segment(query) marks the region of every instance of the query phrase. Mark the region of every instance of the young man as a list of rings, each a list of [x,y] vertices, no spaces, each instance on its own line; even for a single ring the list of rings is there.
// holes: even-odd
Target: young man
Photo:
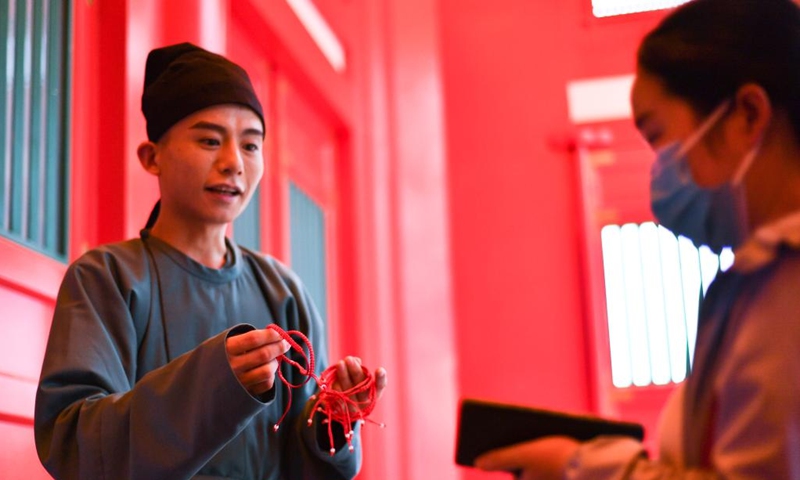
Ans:
[[[327,428],[316,413],[313,427],[307,425],[316,384],[312,381],[293,391],[290,405],[287,388],[277,377],[278,367],[292,384],[302,383],[301,373],[277,361],[290,347],[268,324],[303,332],[312,342],[317,361],[317,375],[327,366],[326,343],[321,319],[298,277],[275,260],[241,248],[225,238],[225,227],[243,211],[263,174],[262,147],[265,129],[262,108],[245,71],[225,58],[186,43],[152,50],[147,59],[142,107],[149,137],[136,150],[143,168],[158,178],[161,199],[140,238],[96,248],[70,265],[60,289],[36,400],[35,431],[37,450],[44,466],[55,478],[172,479],[205,478],[267,479],[352,478],[359,471],[361,454],[357,427],[350,453],[342,428],[336,429],[333,447],[329,443]],[[358,358],[348,357],[338,363],[336,390],[345,390],[365,377]],[[385,370],[375,372],[378,394],[385,388]],[[289,409],[279,429],[272,428]]]

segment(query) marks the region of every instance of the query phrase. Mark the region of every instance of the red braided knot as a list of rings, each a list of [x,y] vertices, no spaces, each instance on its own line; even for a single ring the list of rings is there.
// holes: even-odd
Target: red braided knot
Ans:
[[[271,324],[266,327],[275,331],[302,357],[304,365],[283,355],[276,357],[279,363],[286,362],[297,369],[305,378],[301,383],[293,384],[285,378],[280,367],[277,371],[281,382],[287,387],[288,399],[284,413],[273,427],[276,432],[288,413],[292,399],[292,390],[304,386],[313,378],[319,387],[319,392],[310,399],[315,401],[307,422],[308,426],[312,426],[314,413],[319,412],[326,416],[322,423],[327,423],[328,434],[331,447],[330,451],[331,455],[335,454],[332,424],[337,421],[343,427],[350,452],[354,450],[352,440],[354,433],[352,429],[353,422],[358,421],[364,422],[369,421],[383,427],[382,423],[375,422],[367,418],[374,409],[376,402],[376,383],[373,375],[367,368],[360,366],[366,378],[346,391],[333,390],[331,387],[337,379],[337,366],[332,364],[318,376],[314,373],[315,360],[312,346],[308,338],[301,332],[295,330],[285,331],[275,324]],[[353,397],[364,393],[368,394],[365,401],[357,401]],[[293,337],[298,337],[301,343],[297,342]]]

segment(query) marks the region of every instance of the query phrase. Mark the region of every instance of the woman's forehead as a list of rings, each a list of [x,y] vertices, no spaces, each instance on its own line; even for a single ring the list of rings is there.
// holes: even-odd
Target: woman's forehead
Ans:
[[[681,97],[672,93],[661,79],[654,75],[645,72],[636,74],[631,91],[631,104],[634,120],[639,124],[640,117],[658,116],[664,114],[678,113],[685,114],[687,110],[693,114],[695,110],[689,102]]]
[[[652,104],[664,99],[666,92],[662,82],[655,76],[646,72],[641,71],[636,73],[631,90],[631,103],[634,110],[640,109],[651,106]]]

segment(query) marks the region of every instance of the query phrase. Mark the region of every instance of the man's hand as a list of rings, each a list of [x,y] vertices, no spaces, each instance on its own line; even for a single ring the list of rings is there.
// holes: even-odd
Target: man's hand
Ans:
[[[362,382],[366,377],[362,367],[361,359],[357,357],[349,356],[338,362],[336,374],[336,380],[331,387],[335,390],[343,392]],[[375,399],[378,400],[381,396],[387,384],[387,376],[385,368],[377,368],[374,374],[376,389]],[[366,404],[369,400],[369,396],[367,391],[353,395],[352,400],[360,404]],[[351,405],[351,409],[356,408]]]
[[[276,358],[290,350],[290,344],[281,338],[279,333],[271,329],[258,329],[229,337],[226,341],[226,349],[230,365],[239,382],[245,387],[250,394],[255,396],[269,391],[275,383],[276,373],[279,363]]]

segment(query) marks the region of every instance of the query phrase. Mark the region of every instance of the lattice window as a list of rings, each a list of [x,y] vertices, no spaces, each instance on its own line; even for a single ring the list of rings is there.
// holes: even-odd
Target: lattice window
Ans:
[[[71,15],[71,0],[10,0],[0,3],[0,74],[0,212],[0,234],[26,246],[61,260],[67,260],[69,164],[68,145],[69,92],[69,55]]]
[[[292,269],[300,276],[308,290],[323,320],[327,323],[328,318],[327,305],[327,274],[325,228],[325,222],[323,210],[316,202],[292,182],[290,182],[290,228],[291,262]]]
[[[717,256],[706,247],[697,248],[685,237],[677,237],[665,228],[649,222],[644,224],[606,225],[601,232],[610,352],[611,356],[613,385],[617,387],[659,385],[684,381],[693,357],[696,334],[699,301],[718,271],[727,269],[733,263],[733,254],[727,249]]]
[[[257,251],[261,251],[261,210],[260,193],[261,187],[259,186],[253,194],[247,207],[234,221],[234,237],[237,244],[251,249]]]

